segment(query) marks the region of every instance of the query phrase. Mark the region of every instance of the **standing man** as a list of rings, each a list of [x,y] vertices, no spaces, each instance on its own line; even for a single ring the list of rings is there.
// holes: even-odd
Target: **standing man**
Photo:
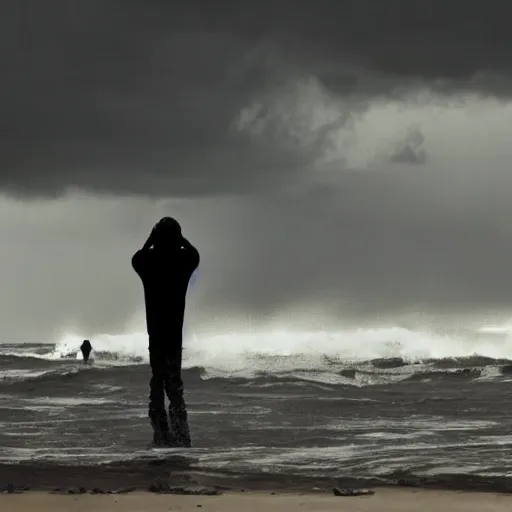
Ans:
[[[160,446],[170,446],[191,447],[191,441],[183,392],[183,384],[181,376],[182,354],[182,333],[187,289],[190,277],[198,266],[200,259],[199,252],[182,236],[181,227],[177,221],[170,217],[164,217],[156,224],[143,248],[132,257],[132,266],[141,279],[144,289],[150,361],[152,373],[150,384],[149,409],[148,413],[154,433],[153,438],[154,444]],[[169,400],[169,420],[165,408],[165,393]]]
[[[83,359],[84,363],[87,364],[92,350],[92,346],[89,340],[84,340],[80,347],[81,353],[82,351]]]

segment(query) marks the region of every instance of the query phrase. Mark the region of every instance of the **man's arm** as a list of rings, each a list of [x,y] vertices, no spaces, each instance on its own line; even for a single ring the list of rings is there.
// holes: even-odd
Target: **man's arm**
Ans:
[[[184,237],[182,237],[181,245],[186,258],[187,264],[193,271],[199,266],[200,260],[200,255],[198,250]]]
[[[149,250],[154,243],[155,239],[155,228],[153,228],[149,236],[142,249],[144,251],[145,251]]]
[[[154,244],[155,230],[153,229],[143,247],[134,254],[132,258],[132,266],[139,276],[143,273],[145,268],[151,246]]]

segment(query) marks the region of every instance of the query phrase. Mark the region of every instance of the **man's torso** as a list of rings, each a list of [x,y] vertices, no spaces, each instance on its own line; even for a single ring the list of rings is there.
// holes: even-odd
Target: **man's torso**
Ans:
[[[181,334],[184,316],[187,289],[190,278],[197,265],[193,254],[183,249],[163,250],[152,249],[145,251],[139,251],[134,255],[133,262],[134,268],[141,278],[144,289],[148,335],[155,336]]]

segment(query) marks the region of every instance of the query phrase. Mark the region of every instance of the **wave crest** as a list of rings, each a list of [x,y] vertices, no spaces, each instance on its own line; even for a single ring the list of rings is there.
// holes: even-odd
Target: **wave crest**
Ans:
[[[492,334],[467,329],[456,334],[425,330],[414,330],[396,326],[386,327],[348,329],[337,331],[295,332],[282,330],[230,333],[211,335],[191,335],[185,338],[184,369],[204,368],[202,378],[238,378],[247,379],[273,375],[283,378],[287,375],[303,379],[354,383],[355,374],[361,380],[369,379],[368,372],[372,375],[385,373],[403,379],[412,373],[448,371],[453,368],[503,366],[509,375],[512,356],[512,338],[508,333]],[[147,335],[143,332],[129,335],[103,335],[91,339],[96,366],[112,366],[142,364],[148,361]],[[23,357],[56,362],[80,359],[79,347],[84,337],[70,334],[52,346],[0,346],[2,357]]]

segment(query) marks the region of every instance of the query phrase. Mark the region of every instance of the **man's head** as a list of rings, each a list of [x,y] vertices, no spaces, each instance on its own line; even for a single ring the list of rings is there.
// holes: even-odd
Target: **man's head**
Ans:
[[[173,245],[181,240],[182,234],[180,225],[177,220],[171,217],[164,217],[153,227],[154,241],[155,245]]]

